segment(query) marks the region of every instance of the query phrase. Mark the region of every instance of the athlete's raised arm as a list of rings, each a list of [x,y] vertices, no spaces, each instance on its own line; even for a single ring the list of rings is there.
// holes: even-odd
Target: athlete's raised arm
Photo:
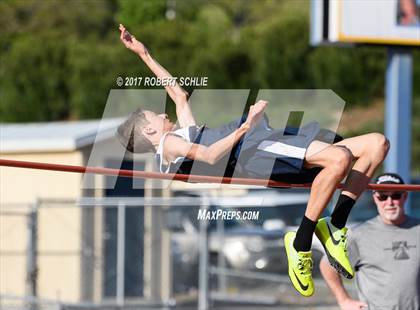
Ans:
[[[120,33],[120,38],[123,44],[129,49],[137,54],[155,75],[159,78],[171,80],[174,77],[152,57],[143,43],[138,40],[126,30],[124,26],[121,23],[119,27]],[[165,89],[176,105],[176,112],[179,123],[181,127],[195,125],[195,121],[188,100],[188,94],[175,80],[175,83],[165,86]]]

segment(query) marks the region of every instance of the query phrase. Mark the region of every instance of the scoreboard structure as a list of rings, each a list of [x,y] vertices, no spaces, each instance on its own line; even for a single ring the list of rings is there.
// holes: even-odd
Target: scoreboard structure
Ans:
[[[311,5],[311,45],[330,44],[370,44],[400,46],[416,46],[420,47],[420,0],[312,0]]]

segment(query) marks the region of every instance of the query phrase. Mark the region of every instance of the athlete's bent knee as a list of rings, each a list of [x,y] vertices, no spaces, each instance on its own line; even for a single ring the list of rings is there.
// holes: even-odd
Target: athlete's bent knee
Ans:
[[[335,147],[335,148],[331,162],[331,167],[332,169],[339,179],[343,179],[347,174],[351,166],[353,159],[352,153],[347,149],[343,147]]]
[[[371,144],[371,154],[373,157],[373,161],[375,161],[382,162],[386,156],[390,147],[390,143],[389,141],[383,134],[379,133],[372,133],[371,136],[372,143]]]

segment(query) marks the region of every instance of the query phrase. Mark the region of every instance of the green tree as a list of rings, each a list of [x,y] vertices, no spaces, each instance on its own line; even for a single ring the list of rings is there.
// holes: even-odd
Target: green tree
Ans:
[[[75,42],[100,42],[101,38],[105,37],[110,25],[114,25],[112,12],[113,2],[97,2],[73,1],[63,5],[63,1],[9,1],[0,4],[0,27],[6,30],[6,34],[0,41],[1,54],[0,63],[0,89],[2,96],[0,104],[0,112],[2,121],[38,121],[68,119],[72,114],[72,95],[69,81],[78,68],[69,65],[69,59],[70,51]]]

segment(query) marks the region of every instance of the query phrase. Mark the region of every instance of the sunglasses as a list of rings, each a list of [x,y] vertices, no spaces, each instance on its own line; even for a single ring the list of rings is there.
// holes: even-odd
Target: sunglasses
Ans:
[[[376,196],[379,201],[384,201],[388,199],[388,197],[391,197],[392,200],[397,200],[401,199],[401,198],[403,194],[402,192],[398,192],[390,194],[386,194],[380,193],[379,194],[378,191]]]

